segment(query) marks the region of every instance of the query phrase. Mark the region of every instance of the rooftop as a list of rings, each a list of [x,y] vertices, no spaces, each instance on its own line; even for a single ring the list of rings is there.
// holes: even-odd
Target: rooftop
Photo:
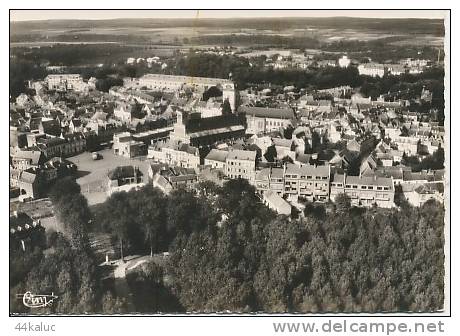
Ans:
[[[107,177],[111,180],[115,180],[134,177],[135,175],[140,176],[142,176],[142,174],[137,167],[131,166],[119,166],[109,172]]]
[[[205,160],[210,160],[222,162],[225,162],[227,157],[229,153],[230,152],[216,149],[212,149],[209,153],[205,158]]]
[[[275,108],[255,107],[243,106],[239,108],[239,112],[242,112],[252,116],[264,118],[290,119],[294,119],[294,113],[292,109],[288,108]]]
[[[139,79],[142,80],[159,80],[173,82],[191,84],[213,84],[215,85],[224,83],[227,84],[233,84],[232,80],[227,79],[213,78],[198,77],[182,76],[167,75],[159,74],[146,74]]]
[[[227,159],[234,160],[242,160],[255,161],[257,153],[256,151],[237,150],[233,150],[228,153]]]
[[[296,174],[300,176],[330,176],[330,166],[323,166],[307,165],[300,167],[294,164],[287,164],[286,167],[286,174]]]
[[[393,186],[393,182],[392,178],[382,177],[380,177],[376,175],[370,175],[368,176],[346,176],[346,184],[368,185],[379,186],[387,186],[392,188]]]

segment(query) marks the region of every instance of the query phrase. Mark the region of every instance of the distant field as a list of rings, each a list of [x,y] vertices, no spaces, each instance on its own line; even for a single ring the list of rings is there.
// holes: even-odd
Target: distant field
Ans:
[[[390,37],[398,37],[401,45],[416,43],[426,43],[430,45],[439,45],[440,38],[444,35],[444,28],[442,20],[422,20],[412,19],[398,20],[390,19],[384,20],[348,18],[332,18],[315,19],[311,18],[295,18],[259,19],[243,20],[237,19],[215,20],[200,19],[194,20],[166,20],[152,19],[126,20],[72,21],[45,21],[15,22],[10,25],[10,36],[13,43],[40,42],[62,42],[66,43],[79,42],[106,43],[108,42],[150,44],[161,43],[159,44],[171,43],[188,45],[191,43],[206,44],[205,40],[201,41],[198,37],[211,36],[224,38],[232,35],[244,37],[255,37],[260,35],[301,39],[316,39],[324,43],[333,42],[341,40],[348,41],[370,41]],[[260,43],[255,39],[254,44]]]

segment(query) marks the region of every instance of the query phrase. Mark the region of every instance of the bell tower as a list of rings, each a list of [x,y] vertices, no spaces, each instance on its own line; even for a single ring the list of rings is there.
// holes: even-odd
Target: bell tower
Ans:
[[[233,111],[235,111],[235,91],[234,84],[232,83],[226,83],[224,84],[223,85],[223,100],[224,102],[227,98],[229,102],[232,110]]]

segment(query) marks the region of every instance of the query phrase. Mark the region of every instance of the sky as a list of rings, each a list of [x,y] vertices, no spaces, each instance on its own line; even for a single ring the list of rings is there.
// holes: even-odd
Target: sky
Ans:
[[[70,19],[95,19],[138,18],[226,18],[265,17],[329,17],[338,16],[361,17],[390,18],[431,18],[442,19],[447,13],[442,10],[10,10],[10,17],[11,21],[43,20],[57,19],[61,20]]]

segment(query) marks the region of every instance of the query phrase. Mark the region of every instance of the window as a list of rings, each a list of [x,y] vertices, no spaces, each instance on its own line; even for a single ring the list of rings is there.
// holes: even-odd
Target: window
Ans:
[[[312,179],[312,176],[307,176],[307,179]]]
[[[382,190],[383,189],[380,185],[379,187],[378,185],[377,190]]]
[[[384,187],[384,190],[389,190],[389,187]]]
[[[356,189],[359,187],[357,185],[353,185],[353,188]]]
[[[351,188],[351,185],[346,185],[346,188]]]

